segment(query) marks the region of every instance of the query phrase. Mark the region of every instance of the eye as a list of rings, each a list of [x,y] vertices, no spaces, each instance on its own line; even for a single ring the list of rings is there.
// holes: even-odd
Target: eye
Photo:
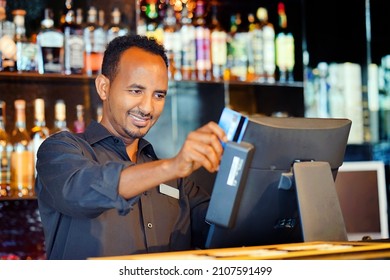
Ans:
[[[166,95],[166,93],[164,92],[156,92],[155,95],[156,98],[161,100],[165,99]]]
[[[144,92],[140,89],[129,89],[129,93],[133,95],[140,95]]]

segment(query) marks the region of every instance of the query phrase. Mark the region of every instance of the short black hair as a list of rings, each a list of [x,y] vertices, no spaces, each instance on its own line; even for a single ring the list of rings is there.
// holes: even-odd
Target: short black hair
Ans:
[[[102,74],[107,77],[110,81],[114,81],[118,69],[120,58],[123,52],[132,47],[137,47],[142,49],[153,54],[158,55],[162,57],[167,67],[168,67],[168,60],[164,46],[160,44],[153,38],[141,35],[128,34],[130,35],[119,36],[115,38],[108,44],[106,49],[104,55],[102,66]]]

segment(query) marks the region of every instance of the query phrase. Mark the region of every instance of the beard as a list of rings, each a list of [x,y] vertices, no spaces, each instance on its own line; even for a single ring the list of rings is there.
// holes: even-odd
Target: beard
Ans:
[[[138,127],[136,126],[132,128],[124,128],[125,133],[130,137],[136,139],[142,138],[147,134],[151,127]],[[130,115],[138,116],[142,118],[146,117],[150,118],[150,121],[152,121],[153,117],[149,114],[144,114],[142,111],[138,110],[132,110],[127,113]]]
[[[149,130],[148,128],[146,131],[141,131],[141,129],[135,129],[129,130],[131,129],[124,129],[125,132],[127,136],[132,137],[130,138],[138,139],[142,138],[146,135]],[[142,128],[145,129],[147,128]]]

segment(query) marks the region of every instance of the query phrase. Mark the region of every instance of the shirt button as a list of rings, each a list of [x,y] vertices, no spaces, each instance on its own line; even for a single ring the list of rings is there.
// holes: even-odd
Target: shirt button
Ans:
[[[148,228],[152,228],[153,227],[152,223],[148,223],[147,226]]]

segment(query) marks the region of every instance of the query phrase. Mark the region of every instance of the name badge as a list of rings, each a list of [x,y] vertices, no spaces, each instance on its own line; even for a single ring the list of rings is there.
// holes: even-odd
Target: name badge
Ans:
[[[179,189],[175,188],[165,184],[160,184],[159,187],[160,194],[161,193],[174,198],[177,199],[179,199]]]

